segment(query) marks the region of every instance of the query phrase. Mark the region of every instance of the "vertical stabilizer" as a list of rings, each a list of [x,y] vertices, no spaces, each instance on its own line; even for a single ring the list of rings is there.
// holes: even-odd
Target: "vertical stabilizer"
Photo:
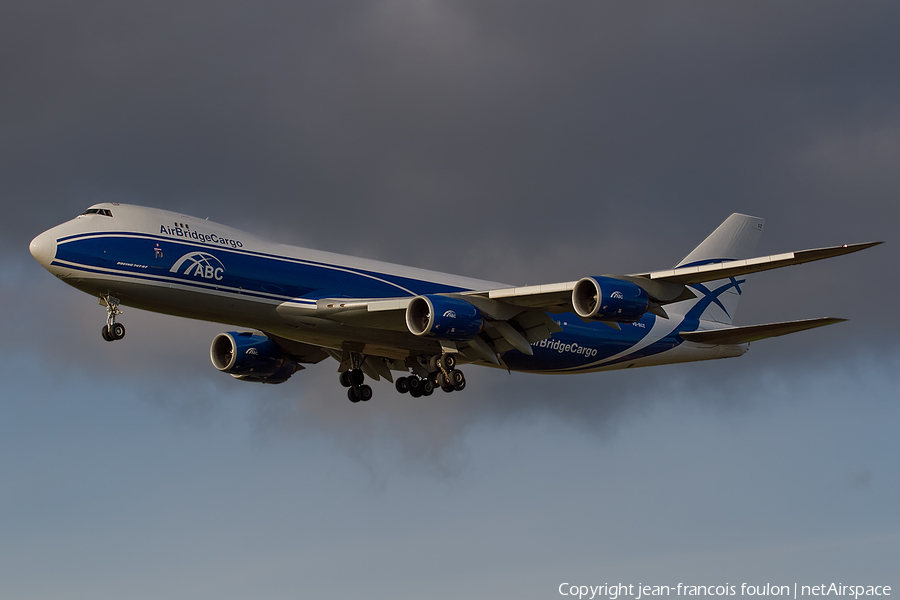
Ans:
[[[734,213],[716,229],[699,245],[679,263],[676,267],[693,266],[728,260],[738,260],[752,257],[763,231],[765,219]]]
[[[695,266],[732,260],[738,260],[752,257],[761,238],[765,219],[734,213],[729,217],[677,265],[677,267]],[[701,311],[697,318],[728,324],[732,323],[743,288],[745,277],[739,277],[692,285],[699,297],[695,300],[690,301],[692,311]]]

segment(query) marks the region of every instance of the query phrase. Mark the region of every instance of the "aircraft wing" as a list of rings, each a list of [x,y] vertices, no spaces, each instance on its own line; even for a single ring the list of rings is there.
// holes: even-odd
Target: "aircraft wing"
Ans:
[[[441,295],[464,299],[477,307],[484,318],[484,339],[480,336],[466,342],[459,342],[462,351],[475,358],[498,364],[497,354],[515,349],[531,356],[533,352],[530,344],[549,337],[563,329],[542,309],[536,309],[505,303],[464,292]],[[317,300],[317,314],[325,318],[347,324],[403,332],[408,331],[405,312],[413,297],[363,299],[329,298]]]
[[[548,337],[562,329],[549,314],[576,312],[571,301],[577,281],[551,284],[440,294],[465,300],[478,308],[484,318],[484,337],[480,336],[469,342],[461,342],[460,350],[473,356],[498,364],[497,355],[513,348],[531,356],[531,344]],[[662,305],[697,297],[687,286],[834,257],[859,251],[881,243],[873,242],[801,251],[742,260],[731,260],[703,265],[677,268],[670,270],[631,275],[612,275],[604,276],[633,283],[645,291],[650,300],[649,311],[668,319]],[[350,325],[400,332],[408,331],[405,314],[414,297],[391,298],[325,298],[317,301],[316,314],[321,317]],[[841,319],[816,319],[812,320],[722,330],[686,333],[683,338],[700,343],[719,344],[742,343],[834,323]],[[602,320],[613,328],[620,328],[614,319]]]
[[[727,261],[697,266],[690,266],[638,275],[650,279],[685,285],[722,279],[825,259],[852,253],[878,245],[883,242],[871,242],[800,251],[743,260]]]
[[[877,245],[883,242],[872,242],[806,250],[743,260],[731,260],[703,265],[683,267],[669,270],[629,275],[605,275],[607,277],[629,281],[644,289],[652,300],[659,305],[690,299],[696,296],[685,286],[815,261],[860,251]],[[542,310],[553,313],[571,312],[573,308],[571,301],[571,294],[577,281],[563,283],[509,288],[463,293],[464,298],[480,297],[510,305]]]
[[[688,341],[703,344],[718,345],[722,344],[726,345],[748,343],[772,337],[776,337],[810,329],[846,321],[845,318],[821,318],[757,325],[703,331],[683,332],[679,334],[682,338]]]
[[[655,303],[666,304],[696,297],[685,286],[815,261],[860,251],[882,243],[870,242],[794,252],[742,260],[730,260],[714,263],[632,275],[604,275],[608,277],[628,281],[644,289]],[[505,320],[530,309],[553,313],[573,312],[571,295],[577,281],[549,284],[462,292],[442,295],[462,298],[472,303],[491,318]],[[387,314],[405,310],[413,297],[393,298],[328,298],[317,301],[317,313],[329,318],[351,323],[356,316],[370,323],[377,313],[382,313],[388,321],[395,321]],[[398,330],[405,330],[402,321],[396,321]]]

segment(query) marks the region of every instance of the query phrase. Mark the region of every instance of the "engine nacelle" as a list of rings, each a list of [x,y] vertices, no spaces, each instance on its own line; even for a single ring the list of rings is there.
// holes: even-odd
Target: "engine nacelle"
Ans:
[[[283,383],[297,370],[297,364],[292,360],[285,357],[276,343],[267,337],[255,335],[251,333],[228,332],[217,335],[211,344],[210,357],[213,364],[218,370],[228,373],[239,380],[269,383]]]
[[[474,339],[482,328],[483,324],[480,310],[470,303],[460,299],[437,295],[423,295],[413,299],[408,306],[406,312],[406,322],[410,332],[418,336],[433,337],[453,341],[468,341]]]
[[[584,277],[575,284],[572,294],[572,304],[577,315],[583,318],[591,318],[624,322],[633,322],[639,320],[647,311],[649,307],[649,300],[645,290],[630,282],[607,277]]]

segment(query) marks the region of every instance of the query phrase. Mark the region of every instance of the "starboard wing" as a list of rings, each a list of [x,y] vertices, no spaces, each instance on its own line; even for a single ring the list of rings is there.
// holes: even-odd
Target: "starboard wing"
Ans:
[[[661,305],[693,298],[693,294],[686,286],[806,263],[856,252],[878,245],[883,242],[870,242],[793,252],[741,260],[729,260],[703,265],[682,267],[668,270],[626,275],[604,275],[610,278],[628,281],[641,287],[655,303]],[[573,312],[572,293],[577,281],[552,284],[506,288],[464,293],[463,298],[479,297],[513,306],[541,310],[553,313]]]

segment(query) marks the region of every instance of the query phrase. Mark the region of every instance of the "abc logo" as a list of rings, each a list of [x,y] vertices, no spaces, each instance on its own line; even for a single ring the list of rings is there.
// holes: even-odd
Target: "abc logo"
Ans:
[[[171,268],[170,272],[212,280],[222,281],[225,269],[224,266],[220,260],[211,254],[202,252],[192,252],[181,257]]]

